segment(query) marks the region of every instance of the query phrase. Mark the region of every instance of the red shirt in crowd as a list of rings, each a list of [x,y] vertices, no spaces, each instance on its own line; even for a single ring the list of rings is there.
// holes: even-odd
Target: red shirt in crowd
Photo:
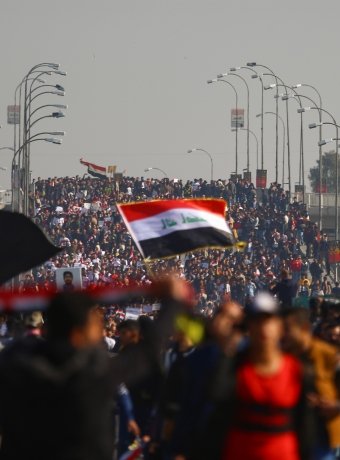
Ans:
[[[301,365],[296,359],[288,355],[284,355],[280,369],[273,375],[259,375],[251,362],[247,362],[240,366],[237,372],[236,380],[237,408],[232,427],[226,438],[222,460],[300,460],[297,436],[292,427],[291,413],[299,401],[301,393]]]

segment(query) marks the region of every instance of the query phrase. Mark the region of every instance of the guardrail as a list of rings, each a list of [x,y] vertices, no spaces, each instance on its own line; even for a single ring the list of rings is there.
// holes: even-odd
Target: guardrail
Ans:
[[[324,207],[334,207],[335,205],[335,194],[333,193],[325,193],[321,194],[321,206]],[[308,207],[318,207],[319,205],[319,194],[317,193],[305,193],[305,202]],[[298,198],[298,199],[302,201],[302,194],[298,193],[299,194],[295,194]],[[339,205],[340,207],[340,202]]]

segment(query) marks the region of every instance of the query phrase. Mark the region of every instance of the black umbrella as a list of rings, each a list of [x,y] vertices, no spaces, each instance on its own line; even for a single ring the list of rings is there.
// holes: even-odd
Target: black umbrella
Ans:
[[[63,249],[58,248],[51,243],[41,229],[27,217],[21,214],[4,211],[0,211],[0,284],[9,280],[15,276],[44,262],[55,255]]]

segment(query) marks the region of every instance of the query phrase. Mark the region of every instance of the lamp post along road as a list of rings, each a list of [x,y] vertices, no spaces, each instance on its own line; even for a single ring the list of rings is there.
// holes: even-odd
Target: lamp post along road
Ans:
[[[208,80],[207,83],[209,84],[218,82],[222,82],[229,85],[233,90],[235,94],[236,110],[237,113],[238,111],[238,93],[234,85],[229,82],[229,81],[219,78],[220,79],[216,79]],[[235,136],[235,157],[236,175],[238,171],[238,134],[236,129]]]
[[[147,168],[143,171],[146,173],[153,170],[156,170],[162,173],[165,177],[166,178],[168,178],[169,177],[167,173],[163,170],[157,167],[151,167]]]
[[[282,155],[282,185],[284,185],[284,180],[285,180],[284,176],[285,170],[285,150],[286,138],[286,134],[285,123],[283,119],[280,115],[278,115],[278,119],[279,119],[282,125],[283,133]],[[272,115],[276,116],[276,113],[271,111],[267,111],[263,114],[272,114]],[[260,117],[261,115],[262,114],[257,114],[256,117]]]
[[[258,78],[261,84],[261,91],[262,89],[261,96],[261,167],[263,170],[264,166],[264,148],[263,144],[264,140],[264,116],[263,118],[264,110],[264,86],[263,81],[261,77],[252,67],[245,66],[241,66],[239,67],[234,67],[230,68],[230,72],[235,72],[242,69],[252,72],[252,78]]]
[[[322,171],[323,167],[322,162],[322,145],[320,137],[320,128],[319,131],[319,144],[318,142],[319,148],[319,228],[321,232],[322,226]],[[319,118],[319,124],[322,125],[322,113],[324,112],[328,114],[333,118],[326,110],[318,106],[314,100],[304,95],[299,94],[299,97],[306,99],[312,103],[314,107],[306,107],[298,109],[298,112],[302,111],[304,112],[311,109],[318,110]]]
[[[14,153],[12,161],[11,174],[12,199],[12,211],[21,212],[20,205],[20,184],[16,187],[15,182],[16,158],[20,155],[21,151],[25,148],[25,144],[34,142],[39,141],[43,141],[52,143],[57,144],[61,144],[63,140],[53,137],[45,137],[41,138],[37,136],[46,136],[44,135],[52,136],[63,135],[63,132],[41,132],[27,139]],[[18,198],[17,207],[15,203],[15,189],[17,188],[18,192],[17,197]],[[16,180],[20,181],[20,176],[18,176]]]
[[[287,143],[287,148],[288,170],[288,180],[289,192],[289,196],[291,196],[291,161],[290,144],[290,140],[289,119],[289,107],[288,100],[286,100],[286,121]],[[288,97],[288,92],[287,90],[288,86],[284,83],[282,79],[272,72],[273,73],[267,74],[273,76],[276,80],[280,82],[283,87],[285,87],[285,92]],[[277,87],[277,83],[273,84],[266,87],[265,89],[269,89],[272,88]],[[276,96],[278,97],[278,92]]]
[[[302,178],[303,196],[303,203],[305,203],[305,181],[304,158],[304,143],[303,120],[303,113],[301,110],[300,114],[300,152],[299,175],[299,184],[301,184],[301,180]],[[277,86],[281,86],[285,88],[286,92],[282,97],[282,100],[288,104],[288,100],[292,98],[297,101],[301,109],[302,109],[301,97],[300,96],[293,87],[290,87],[284,84],[280,84]],[[288,89],[292,90],[295,95],[288,95]]]
[[[320,144],[319,147],[319,182],[320,186],[319,197],[319,216],[320,224],[321,226],[322,214],[322,201],[321,203],[322,198],[321,194],[322,172],[322,148]],[[317,88],[312,85],[303,83],[299,83],[294,85],[293,84],[293,88],[307,87],[313,89],[316,93],[318,95],[319,101],[319,108],[322,109],[323,107],[322,98],[320,93],[317,89]],[[322,110],[320,113],[319,140],[319,143],[321,143],[322,137]],[[315,104],[314,102],[313,100],[313,104]]]
[[[338,149],[339,145],[338,141],[340,140],[338,136],[338,130],[339,126],[337,124],[331,123],[323,123],[326,124],[331,124],[335,126],[336,128],[336,138],[332,138],[329,140],[321,140],[320,145],[324,145],[329,142],[336,141],[336,181],[335,202],[335,240],[338,241],[339,235],[338,214],[338,182],[339,178],[338,167],[339,167],[338,162],[338,154],[339,156]],[[338,279],[338,266],[336,262],[335,271],[335,276],[336,282]]]
[[[275,113],[276,119],[276,166],[276,182],[278,182],[278,151],[279,147],[278,136],[278,120],[279,116],[278,109],[278,97],[276,99],[276,109]],[[255,63],[257,62],[250,62],[246,64],[248,65],[246,66],[254,67],[258,67],[263,68],[269,71],[272,76],[274,76],[277,85],[279,79],[273,71],[272,69],[267,66],[260,64]],[[276,88],[276,92],[278,96],[278,89],[278,88]]]
[[[25,143],[26,139],[31,138],[30,128],[36,122],[30,123],[29,120],[31,119],[32,107],[32,102],[37,98],[45,94],[54,94],[62,96],[65,94],[63,86],[57,85],[53,85],[43,84],[33,89],[34,84],[38,79],[38,78],[44,74],[50,75],[53,73],[65,76],[67,72],[59,71],[59,64],[47,63],[43,63],[35,66],[30,70],[24,79],[25,83],[24,102],[25,100],[24,109],[24,115],[23,138],[25,146],[23,149],[24,163],[24,212],[27,216],[29,212],[29,199],[30,177],[30,149],[31,143]],[[41,72],[33,79],[28,91],[28,82],[30,75],[39,68]],[[51,117],[58,118],[63,115],[59,115],[55,112]],[[36,94],[32,98],[32,94],[42,89],[46,89]],[[55,90],[46,90],[49,88],[53,88]],[[46,66],[48,70],[44,69]]]
[[[233,76],[238,78],[242,80],[244,83],[246,87],[247,93],[247,172],[249,172],[249,164],[250,160],[249,153],[249,139],[250,127],[249,122],[250,102],[250,98],[249,87],[246,81],[243,77],[236,73],[231,72],[227,72],[223,74],[219,74],[216,79],[221,79],[224,77],[229,76]]]
[[[195,151],[199,151],[204,153],[210,158],[211,168],[211,172],[210,176],[211,178],[211,182],[213,182],[213,174],[214,176],[213,170],[214,172],[213,160],[212,156],[209,152],[204,149],[200,148],[192,148],[194,149],[190,149],[186,152],[189,153],[189,154]]]
[[[338,205],[339,183],[339,144],[340,143],[336,142],[336,151],[335,153],[336,157],[335,166],[336,171],[335,180],[335,239],[338,240],[339,238],[339,224]],[[322,125],[333,125],[336,129],[336,137],[328,140],[323,140],[319,141],[320,147],[330,142],[339,140],[339,126],[336,122],[332,115],[324,109],[320,109],[324,111],[332,118],[333,122],[323,122]],[[314,123],[309,125],[310,129],[314,128],[318,125]]]
[[[254,131],[251,130],[246,128],[238,128],[239,130],[243,131],[247,131],[249,136],[249,132],[253,136],[256,142],[256,168],[259,169],[259,142],[257,136]],[[232,128],[232,132],[233,132],[237,129],[236,128]],[[247,167],[247,171],[249,172],[249,170]]]
[[[31,143],[27,143],[27,102],[28,88],[28,81],[33,73],[36,73],[37,69],[40,69],[40,73],[46,70],[45,68],[55,70],[59,70],[59,64],[51,63],[39,63],[31,68],[24,78],[23,81],[25,87],[24,96],[24,102],[25,100],[24,109],[24,114],[23,143],[23,149],[19,148],[19,152],[23,151],[24,165],[24,214],[28,216],[28,205],[29,183],[29,172],[30,166],[28,146]]]

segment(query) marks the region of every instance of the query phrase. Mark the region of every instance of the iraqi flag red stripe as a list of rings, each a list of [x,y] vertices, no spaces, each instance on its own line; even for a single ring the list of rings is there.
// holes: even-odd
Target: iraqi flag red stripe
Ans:
[[[82,159],[80,159],[80,163],[84,165],[92,168],[93,170],[106,174],[106,167],[100,166],[86,161]]]
[[[121,204],[117,205],[118,208],[128,222],[132,222],[136,220],[148,218],[161,213],[172,209],[181,208],[196,210],[204,210],[220,216],[225,216],[226,204],[225,200],[213,199],[192,199],[188,200],[182,199],[180,200],[161,200],[129,204]]]

